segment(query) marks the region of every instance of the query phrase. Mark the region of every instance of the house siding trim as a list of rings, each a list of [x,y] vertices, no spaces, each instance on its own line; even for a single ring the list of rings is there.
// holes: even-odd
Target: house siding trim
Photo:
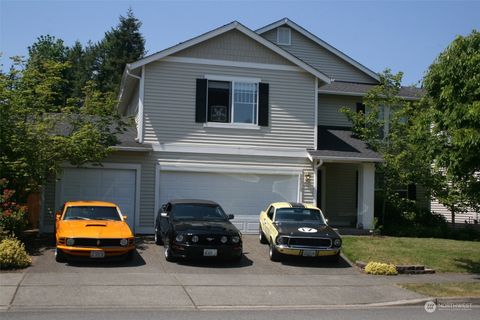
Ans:
[[[262,156],[284,157],[291,158],[308,158],[309,155],[306,149],[296,148],[291,148],[287,150],[280,148],[266,148],[244,147],[235,147],[209,146],[194,144],[182,144],[172,143],[170,144],[159,143],[155,144],[152,144],[153,151],[167,152],[184,153],[210,154],[229,155],[239,155]]]
[[[210,59],[187,57],[182,57],[170,56],[162,59],[163,61],[170,62],[175,62],[197,64],[236,67],[250,68],[272,70],[288,71],[297,72],[307,72],[300,67],[294,66],[275,64],[270,64],[247,62],[234,61],[228,60]]]

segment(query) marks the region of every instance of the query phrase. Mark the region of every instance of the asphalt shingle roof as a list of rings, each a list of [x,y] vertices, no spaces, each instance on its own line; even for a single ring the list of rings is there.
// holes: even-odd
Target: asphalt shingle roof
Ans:
[[[369,90],[375,86],[374,84],[365,84],[345,82],[332,82],[331,84],[327,84],[319,88],[319,93],[327,93],[348,94],[362,96],[366,94]],[[399,95],[400,97],[408,99],[420,99],[424,94],[424,90],[420,88],[410,86],[406,86],[400,88]]]
[[[336,127],[318,126],[318,143],[317,150],[308,150],[309,154],[314,158],[342,157],[343,158],[357,158],[375,161],[381,161],[381,156],[376,152],[369,148],[366,143],[354,137],[352,131],[348,128]]]

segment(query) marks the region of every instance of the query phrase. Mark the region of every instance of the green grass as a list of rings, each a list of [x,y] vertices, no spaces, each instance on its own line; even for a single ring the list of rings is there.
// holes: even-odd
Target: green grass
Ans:
[[[480,283],[477,282],[473,283],[467,282],[469,283],[460,282],[462,283],[418,283],[398,284],[403,288],[431,297],[480,297]]]
[[[480,242],[451,240],[445,239],[421,238],[385,237],[353,236],[344,236],[342,251],[352,262],[359,260],[367,263],[370,261],[398,264],[409,264],[424,265],[439,272],[480,273]]]

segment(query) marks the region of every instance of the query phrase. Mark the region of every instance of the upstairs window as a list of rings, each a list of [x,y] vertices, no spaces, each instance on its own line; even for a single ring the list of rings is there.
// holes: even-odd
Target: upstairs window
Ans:
[[[280,27],[278,28],[277,29],[277,44],[282,45],[291,45],[291,29],[286,27]]]
[[[221,77],[215,77],[214,80],[202,79],[197,79],[196,122],[219,123],[238,125],[251,125],[268,126],[269,111],[268,108],[268,101],[269,87],[267,83],[253,82],[241,79],[230,81],[224,81]],[[215,80],[218,78],[223,80]]]

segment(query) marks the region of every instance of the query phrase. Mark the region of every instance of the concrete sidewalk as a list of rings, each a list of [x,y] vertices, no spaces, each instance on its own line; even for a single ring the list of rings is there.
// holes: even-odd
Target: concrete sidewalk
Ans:
[[[118,274],[98,274],[10,273],[0,273],[0,307],[4,309],[11,308],[31,308],[35,307],[46,308],[75,307],[132,307],[181,308],[271,306],[304,306],[369,304],[422,298],[422,296],[397,287],[393,284],[385,281],[359,280],[349,276],[298,276],[288,277],[271,275],[267,276],[243,275],[236,277],[218,274],[199,275],[189,274],[153,274],[123,273],[120,280]]]

